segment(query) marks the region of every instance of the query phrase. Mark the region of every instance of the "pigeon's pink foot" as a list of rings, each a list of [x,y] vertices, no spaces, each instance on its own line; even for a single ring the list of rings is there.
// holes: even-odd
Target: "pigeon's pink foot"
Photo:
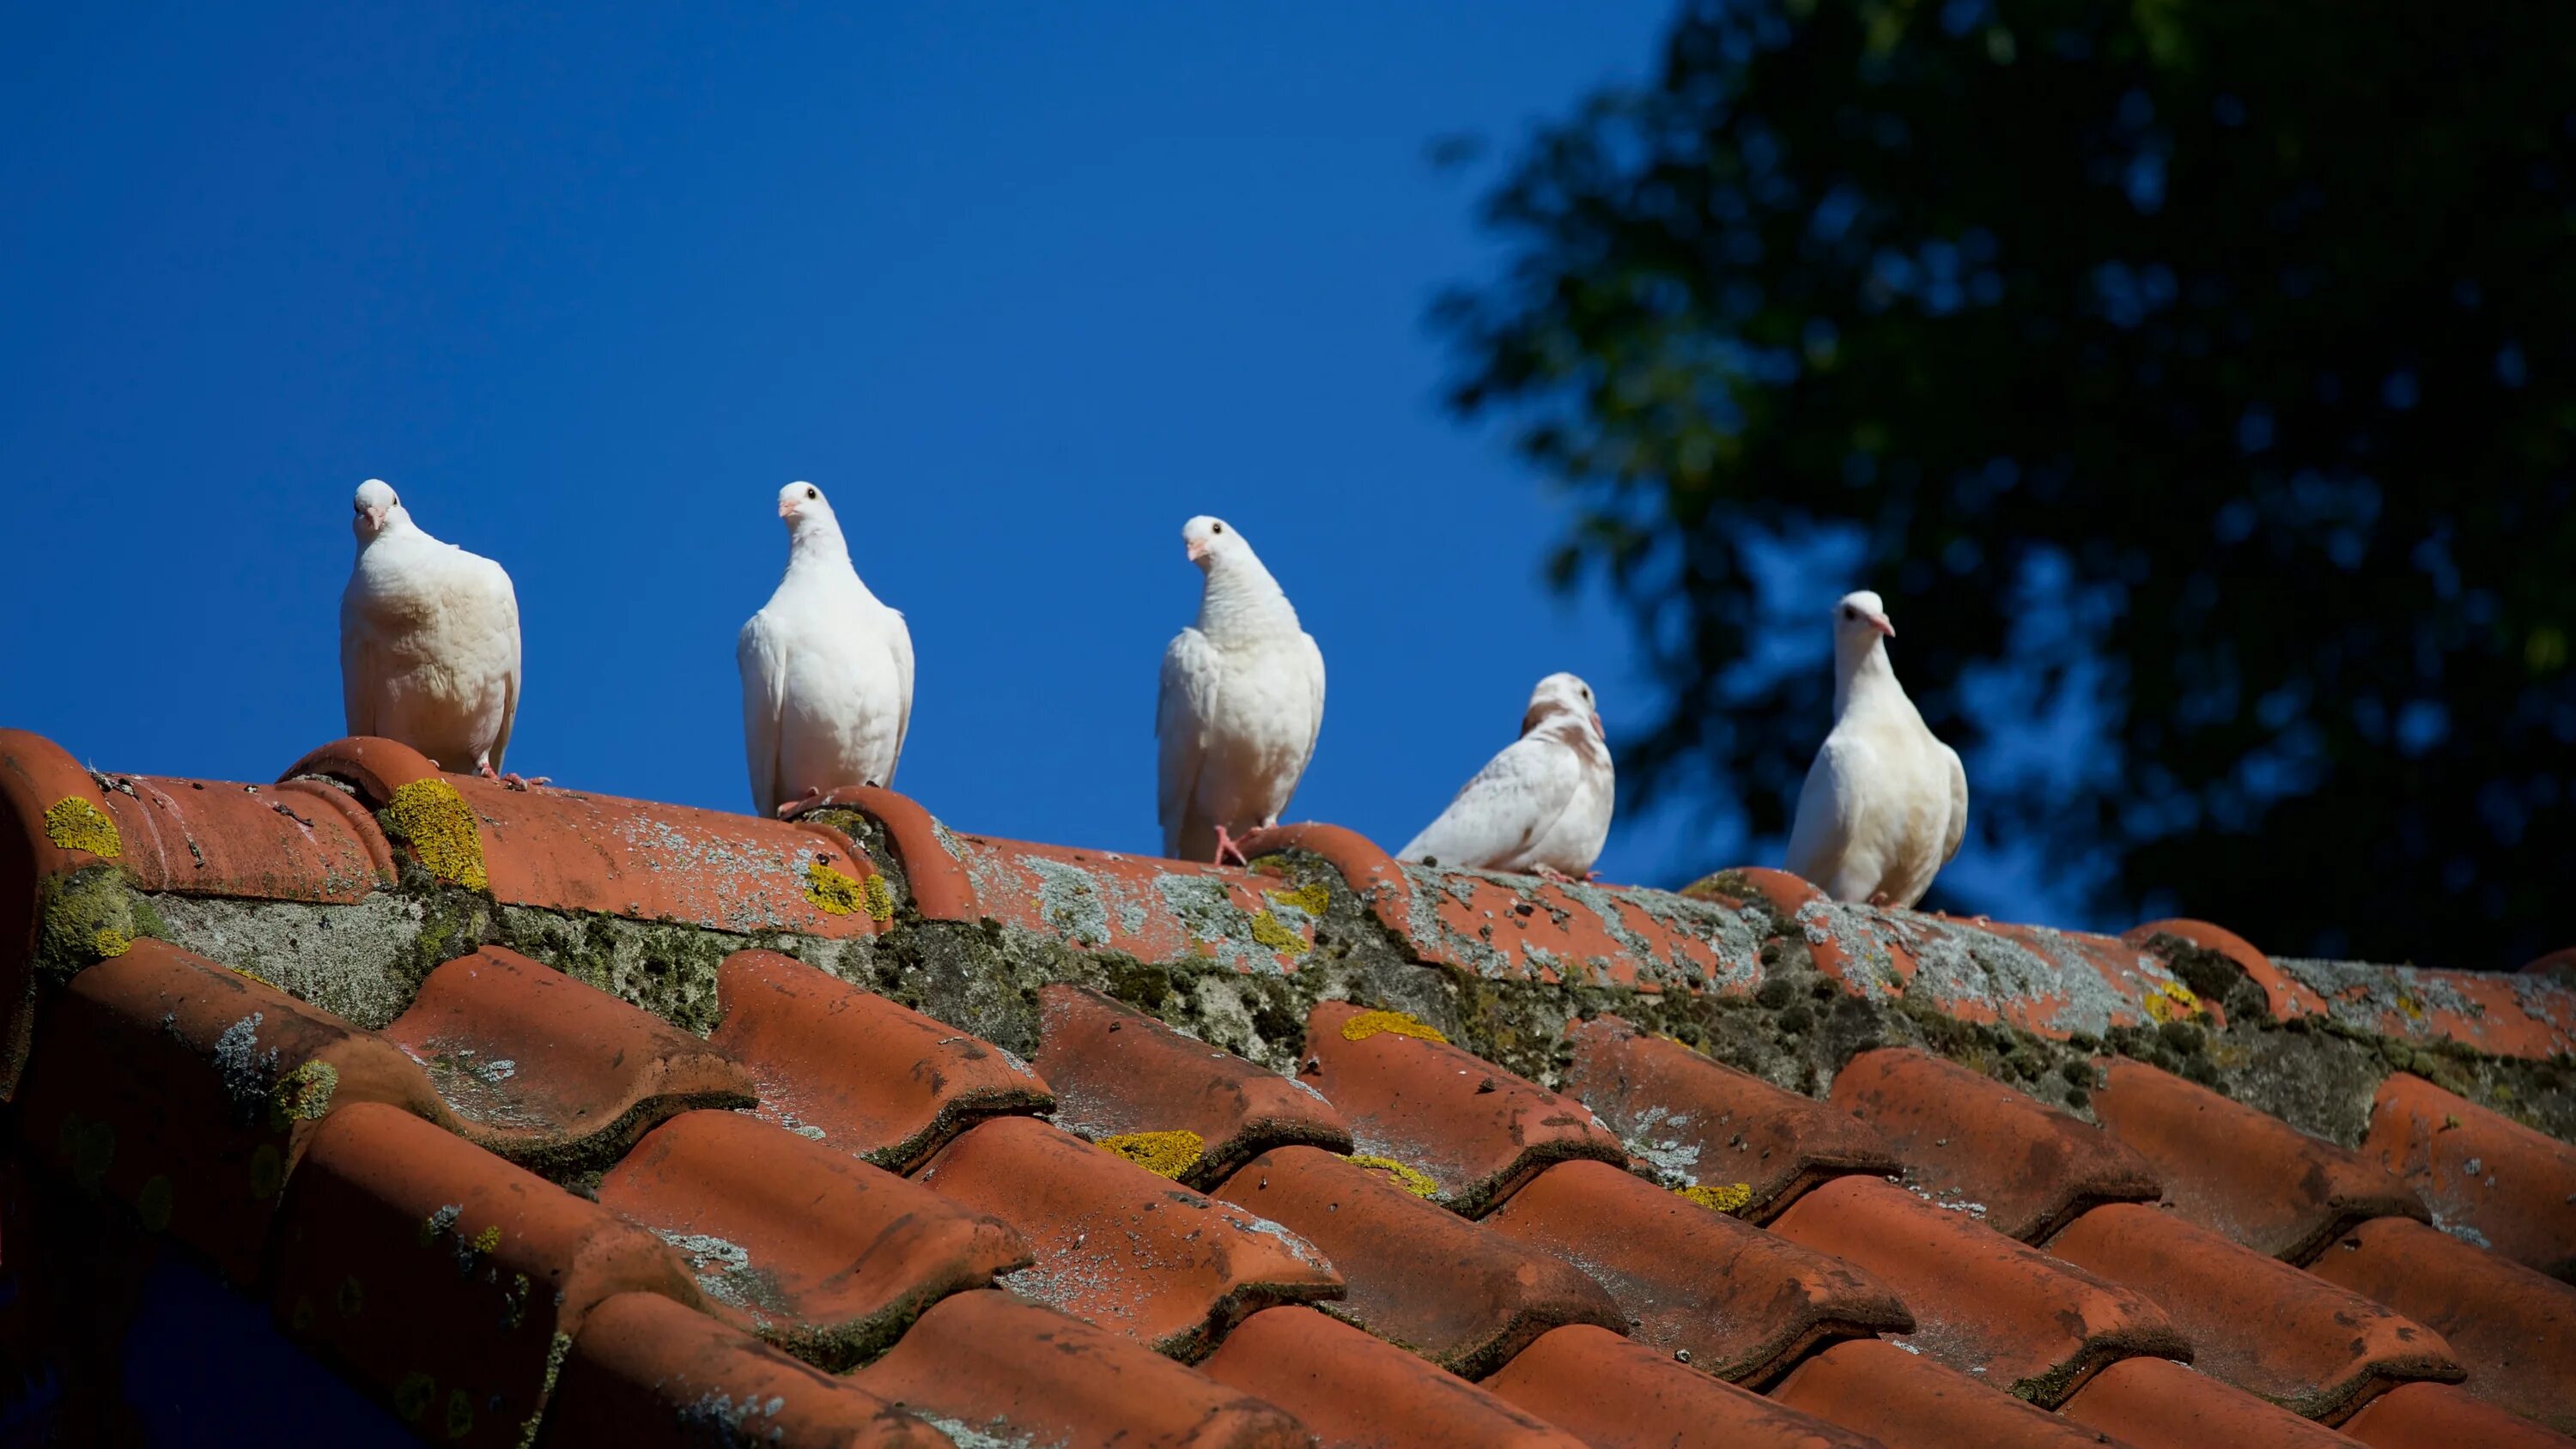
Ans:
[[[1216,829],[1217,841],[1215,853],[1211,863],[1220,866],[1228,863],[1228,857],[1235,864],[1248,866],[1248,860],[1240,846],[1223,826],[1219,825]]]
[[[1872,893],[1868,898],[1866,903],[1871,906],[1883,909],[1892,908],[1892,901],[1886,893],[1882,891]]]
[[[1533,873],[1544,879],[1554,883],[1565,884],[1572,883],[1573,878],[1552,866],[1543,864],[1533,867]]]
[[[779,819],[785,819],[794,811],[819,798],[821,793],[818,787],[809,786],[804,795],[794,800],[784,802],[777,807],[774,813]]]
[[[525,778],[515,773],[508,773],[500,776],[499,781],[506,788],[522,791],[527,791],[533,787],[551,784],[550,777],[540,777]]]

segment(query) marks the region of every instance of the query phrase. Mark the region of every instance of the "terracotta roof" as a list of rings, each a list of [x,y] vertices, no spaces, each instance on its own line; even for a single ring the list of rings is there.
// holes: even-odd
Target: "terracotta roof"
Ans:
[[[387,740],[338,741],[262,785],[94,773],[34,735],[0,734],[0,1439],[128,1437],[170,1390],[145,1352],[198,1280],[235,1316],[190,1340],[191,1390],[355,1406],[329,1433],[469,1444],[1590,1445],[2564,1444],[2576,1425],[2576,993],[2561,966],[2501,974],[2275,959],[2215,925],[2156,921],[2118,938],[1834,904],[1778,871],[1729,871],[1678,893],[1399,866],[1356,833],[1314,824],[1263,832],[1243,870],[956,835],[902,795],[848,788],[779,821],[449,776]]]

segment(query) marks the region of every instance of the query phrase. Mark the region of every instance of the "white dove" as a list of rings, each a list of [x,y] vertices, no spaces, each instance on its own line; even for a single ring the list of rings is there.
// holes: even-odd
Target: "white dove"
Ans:
[[[1614,767],[1589,685],[1571,673],[1554,673],[1541,680],[1532,692],[1518,739],[1496,755],[1460,790],[1442,814],[1397,853],[1397,859],[1470,869],[1534,873],[1551,879],[1588,878],[1606,838],[1613,813]]]
[[[788,484],[778,495],[778,512],[789,528],[790,548],[785,574],[767,604],[742,627],[737,642],[749,780],[757,810],[776,815],[837,785],[890,785],[906,738],[914,688],[914,653],[903,615],[879,601],[856,574],[834,512],[818,488],[801,481]]]
[[[1167,857],[1244,862],[1235,834],[1277,823],[1312,756],[1323,714],[1326,675],[1319,647],[1301,628],[1296,612],[1243,536],[1221,520],[1200,515],[1183,527],[1185,553],[1206,575],[1197,621],[1172,639],[1162,664],[1156,726],[1159,749],[1159,814]]]
[[[1834,724],[1805,780],[1788,848],[1787,867],[1838,900],[1902,906],[1915,905],[1961,844],[1967,819],[1968,789],[1960,757],[1930,732],[1894,674],[1883,642],[1895,634],[1878,594],[1864,590],[1845,595],[1836,606]]]
[[[432,537],[417,526],[387,482],[369,478],[357,488],[353,502],[357,556],[341,603],[341,666],[346,727],[351,735],[386,737],[408,745],[447,770],[475,772],[521,789],[531,782],[498,774],[512,731],[522,681],[522,649],[513,582],[498,563]]]

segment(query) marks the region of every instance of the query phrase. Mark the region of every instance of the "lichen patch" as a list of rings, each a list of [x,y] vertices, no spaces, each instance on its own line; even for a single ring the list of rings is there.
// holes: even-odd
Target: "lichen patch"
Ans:
[[[1359,1042],[1381,1034],[1393,1034],[1446,1044],[1450,1039],[1438,1029],[1405,1012],[1388,1010],[1365,1011],[1345,1021],[1339,1031],[1346,1041]]]
[[[1752,1193],[1749,1184],[1740,1182],[1729,1184],[1699,1184],[1673,1189],[1676,1194],[1703,1207],[1729,1215],[1737,1214],[1751,1201]]]
[[[70,795],[47,808],[43,816],[47,838],[59,848],[83,851],[108,860],[121,857],[121,837],[113,820],[86,799]]]
[[[490,887],[481,840],[472,812],[454,786],[441,779],[424,779],[396,788],[380,816],[389,834],[405,841],[421,864],[440,878],[480,891]]]
[[[1438,1185],[1434,1179],[1420,1170],[1392,1157],[1379,1155],[1353,1154],[1347,1159],[1352,1165],[1378,1173],[1396,1186],[1417,1197],[1431,1199],[1437,1197]]]
[[[1199,1133],[1185,1129],[1123,1133],[1103,1138],[1096,1145],[1168,1179],[1181,1180],[1204,1156],[1205,1142]]]

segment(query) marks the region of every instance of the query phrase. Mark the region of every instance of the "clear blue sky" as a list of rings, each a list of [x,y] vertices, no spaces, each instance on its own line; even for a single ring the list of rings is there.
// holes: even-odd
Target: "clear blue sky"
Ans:
[[[0,716],[107,768],[261,780],[341,730],[335,634],[354,484],[382,475],[432,533],[503,561],[521,595],[528,678],[509,765],[577,788],[740,810],[746,801],[733,640],[784,564],[775,490],[800,477],[829,490],[870,586],[909,617],[920,659],[916,717],[897,785],[961,830],[1108,848],[1154,848],[1152,706],[1159,651],[1196,605],[1177,529],[1197,511],[1232,519],[1282,580],[1327,656],[1330,701],[1318,756],[1292,809],[1399,845],[1512,730],[1535,678],[1573,668],[1600,686],[1612,727],[1639,713],[1623,630],[1605,605],[1550,597],[1538,569],[1566,511],[1490,437],[1456,425],[1437,406],[1445,357],[1421,321],[1434,290],[1491,262],[1471,220],[1484,169],[1441,176],[1424,155],[1435,136],[1479,132],[1506,155],[1534,121],[1651,64],[1663,3],[755,8],[708,16],[453,6],[315,8],[248,19],[205,6],[17,8],[0,64],[0,471],[15,548],[0,581]],[[1745,854],[1743,843],[1670,821],[1614,836],[1605,875],[1658,883]]]

